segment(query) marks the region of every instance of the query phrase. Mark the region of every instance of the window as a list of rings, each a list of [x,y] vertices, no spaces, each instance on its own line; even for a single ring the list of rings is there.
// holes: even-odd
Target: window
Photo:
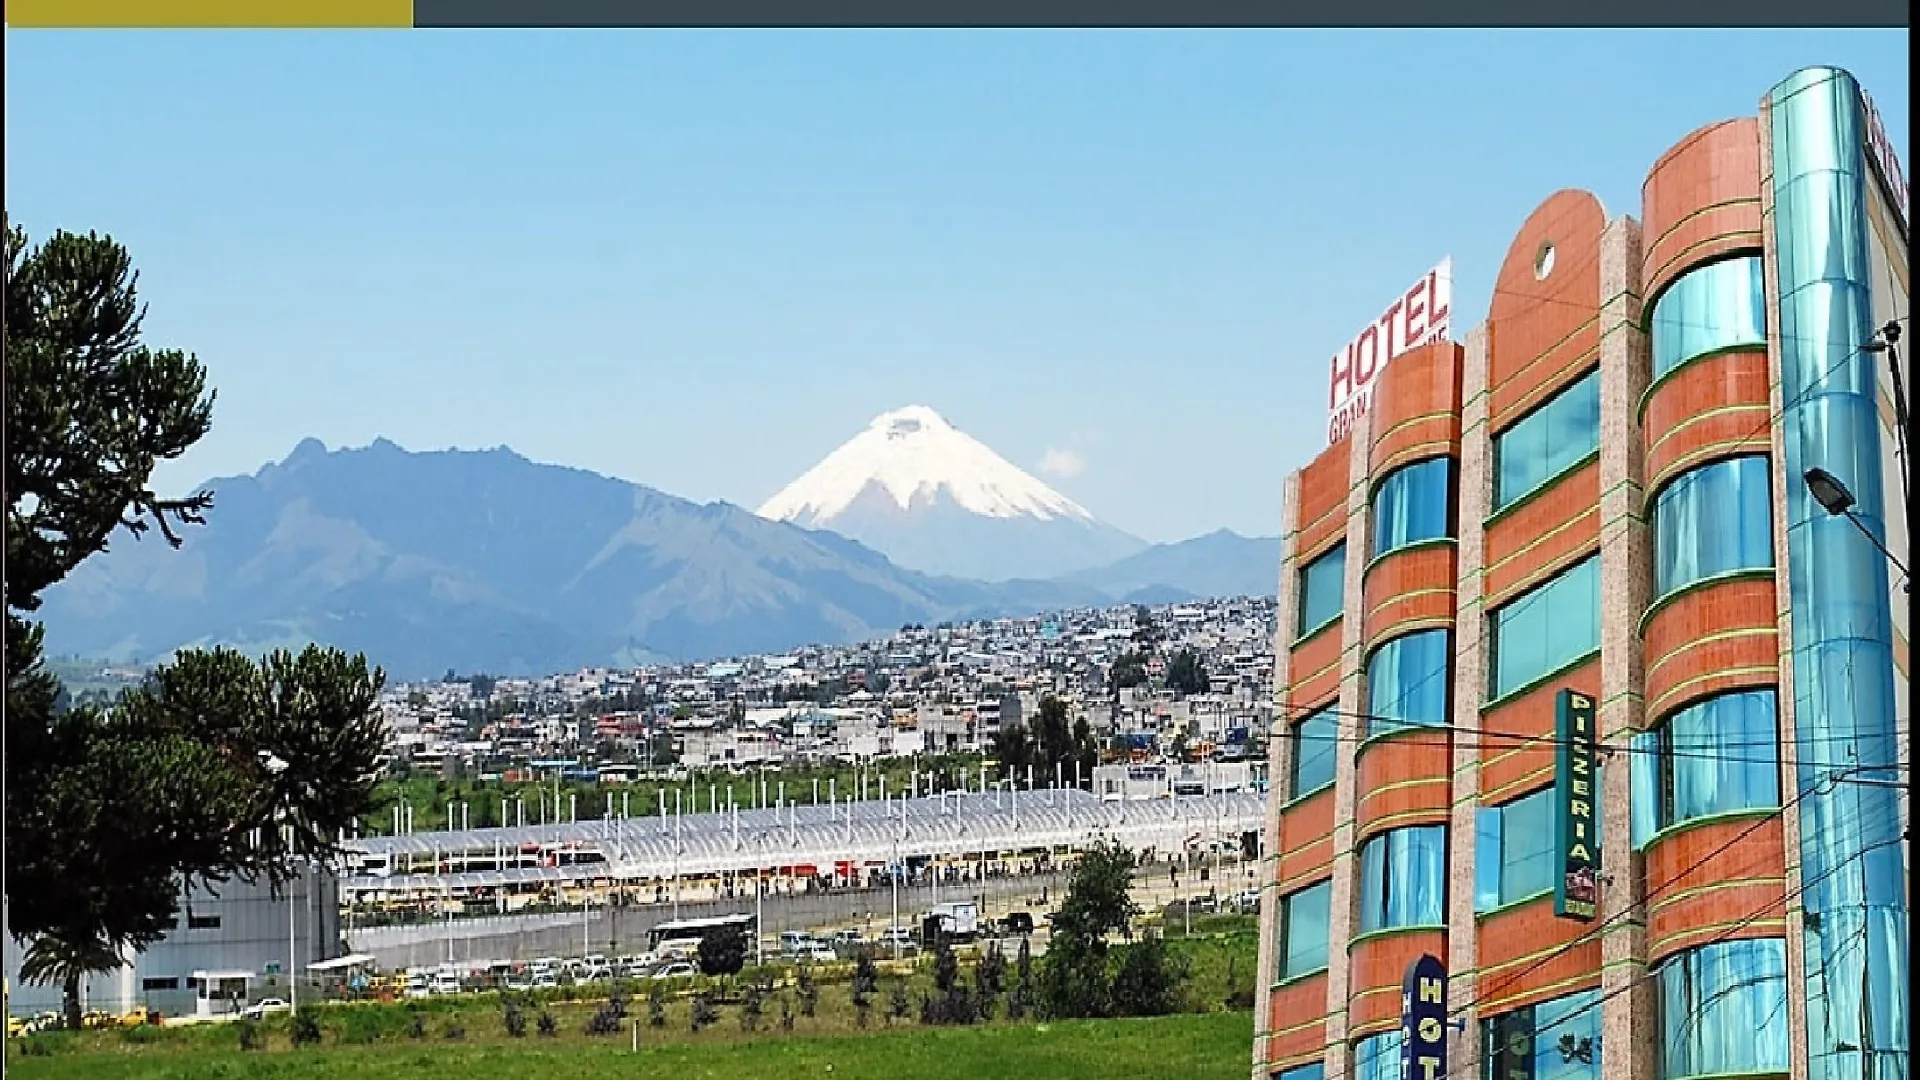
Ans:
[[[1401,1046],[1401,1034],[1398,1028],[1358,1040],[1353,1046],[1353,1080],[1400,1080]]]
[[[1599,378],[1597,369],[1571,384],[1538,408],[1494,438],[1494,506],[1496,510],[1511,504],[1598,449],[1599,431]]]
[[[1727,349],[1743,346],[1764,347],[1767,342],[1762,258],[1757,255],[1730,259],[1694,269],[1674,281],[1656,300],[1650,318],[1652,377],[1658,379],[1692,360]]]
[[[1714,462],[1683,474],[1661,490],[1653,509],[1654,592],[1658,597],[1713,575],[1740,570],[1772,568],[1773,563],[1769,458],[1758,456],[1745,456]]]
[[[141,988],[143,992],[170,991],[179,989],[179,980],[176,976],[168,978],[143,978]]]
[[[1324,1080],[1325,1072],[1323,1062],[1316,1061],[1274,1074],[1273,1080]]]
[[[187,926],[188,930],[211,929],[218,929],[221,925],[221,915],[188,915]]]
[[[1492,612],[1489,622],[1493,655],[1489,666],[1492,678],[1491,696],[1498,699],[1596,650],[1599,644],[1599,558],[1594,555]]]
[[[1377,486],[1372,503],[1373,557],[1377,558],[1389,552],[1418,542],[1452,536],[1454,523],[1453,462],[1451,458],[1441,457],[1419,462],[1394,470]]]
[[[1474,854],[1476,877],[1475,911],[1489,911],[1554,888],[1554,789],[1549,787],[1500,806],[1480,808],[1476,814],[1476,845]]]
[[[1411,726],[1445,726],[1448,722],[1450,691],[1451,634],[1445,630],[1428,630],[1394,638],[1374,651],[1367,663],[1367,732],[1370,736]]]
[[[1731,692],[1703,700],[1674,713],[1658,726],[1634,737],[1630,766],[1633,778],[1632,813],[1635,847],[1643,846],[1662,829],[1711,815],[1780,806],[1777,699],[1773,689]]]
[[[1658,1074],[1664,1080],[1701,1076],[1788,1071],[1785,943],[1782,939],[1764,938],[1713,943],[1682,952],[1662,963],[1655,973],[1660,1036]]]
[[[1345,543],[1341,542],[1306,565],[1299,573],[1300,594],[1297,632],[1301,637],[1323,627],[1341,615],[1344,597]]]
[[[1598,1080],[1601,1062],[1600,992],[1594,989],[1549,1000],[1482,1020],[1482,1080],[1509,1080],[1513,1077],[1524,1077],[1528,1080]]]
[[[1360,933],[1404,927],[1437,926],[1445,924],[1446,827],[1437,825],[1397,829],[1370,838],[1361,848],[1361,870]]]
[[[1293,727],[1294,749],[1288,790],[1290,797],[1296,799],[1334,783],[1338,740],[1338,725],[1333,706],[1327,706],[1310,714]]]
[[[1279,976],[1283,981],[1325,969],[1329,962],[1329,930],[1331,882],[1322,882],[1298,891],[1282,899],[1280,911],[1281,944]]]

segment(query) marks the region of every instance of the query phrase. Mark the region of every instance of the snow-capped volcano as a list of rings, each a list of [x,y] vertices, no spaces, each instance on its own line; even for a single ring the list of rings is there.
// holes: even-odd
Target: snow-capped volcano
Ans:
[[[1091,513],[952,425],[935,410],[918,405],[887,412],[761,506],[760,516],[842,533],[882,552],[901,565],[930,572],[997,580],[1021,577],[1049,577],[1110,562],[1141,550],[1145,543],[1098,521]]]

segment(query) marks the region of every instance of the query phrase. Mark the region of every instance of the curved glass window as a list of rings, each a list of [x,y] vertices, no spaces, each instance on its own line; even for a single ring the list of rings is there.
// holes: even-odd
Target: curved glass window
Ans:
[[[1476,878],[1475,911],[1486,912],[1553,889],[1554,789],[1547,788],[1500,806],[1478,808],[1476,812],[1476,842],[1474,856]]]
[[[1676,712],[1655,728],[1635,736],[1630,767],[1633,771],[1632,809],[1635,847],[1642,846],[1656,833],[1671,826],[1715,814],[1780,806],[1777,699],[1772,689],[1727,693],[1701,701]]]
[[[1325,1073],[1324,1062],[1316,1061],[1310,1063],[1285,1070],[1274,1075],[1273,1080],[1324,1080]]]
[[[1599,648],[1600,569],[1598,555],[1588,558],[1493,611],[1489,619],[1492,651],[1490,692],[1494,699],[1513,692]]]
[[[1769,458],[1746,456],[1717,461],[1680,475],[1656,497],[1653,514],[1654,587],[1656,598],[1718,573],[1773,567]]]
[[[1329,932],[1331,881],[1326,881],[1298,891],[1282,899],[1280,911],[1281,940],[1279,977],[1284,980],[1327,969],[1329,961]]]
[[[1482,1020],[1482,1080],[1596,1080],[1601,1074],[1600,991],[1590,990],[1555,998]]]
[[[1598,449],[1600,409],[1598,369],[1563,388],[1557,395],[1493,438],[1495,510],[1505,507]]]
[[[1445,726],[1449,720],[1451,635],[1447,630],[1426,630],[1394,638],[1372,653],[1367,666],[1367,732],[1369,736],[1412,726]]]
[[[1344,597],[1345,545],[1343,541],[1308,563],[1299,573],[1299,615],[1296,634],[1302,636],[1329,623],[1341,615]]]
[[[1787,1072],[1789,1068],[1786,1013],[1786,958],[1784,941],[1775,937],[1714,943],[1687,950],[1665,961],[1656,971],[1660,1037],[1658,1073],[1662,1080],[1718,1075]]]
[[[1742,346],[1765,346],[1767,339],[1763,263],[1759,255],[1730,259],[1694,269],[1675,280],[1656,301],[1649,321],[1653,379],[1659,378],[1691,360],[1717,351]]]
[[[1360,910],[1359,929],[1361,933],[1403,927],[1436,926],[1445,924],[1446,827],[1437,825],[1395,829],[1369,839],[1361,849]]]
[[[1393,471],[1377,487],[1372,500],[1373,558],[1424,540],[1452,537],[1454,524],[1453,461],[1448,457],[1439,457],[1411,464]]]
[[[1358,1040],[1353,1044],[1353,1080],[1400,1080],[1401,1048],[1401,1031],[1395,1029]]]
[[[1338,737],[1337,719],[1332,705],[1311,713],[1293,727],[1294,742],[1290,782],[1287,789],[1289,798],[1298,798],[1334,783]]]

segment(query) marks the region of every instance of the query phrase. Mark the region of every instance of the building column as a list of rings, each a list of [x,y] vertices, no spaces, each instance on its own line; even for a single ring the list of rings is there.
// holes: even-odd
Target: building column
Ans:
[[[1780,508],[1780,495],[1801,481],[1787,474],[1786,430],[1778,421],[1785,411],[1779,329],[1781,325],[1777,247],[1771,240],[1776,217],[1773,172],[1771,100],[1763,97],[1759,106],[1760,160],[1760,197],[1762,209],[1763,258],[1769,378],[1771,465],[1770,474],[1775,496],[1772,520],[1776,596],[1781,599],[1776,625],[1780,658],[1776,699],[1782,796],[1796,787],[1792,780],[1799,772],[1794,669],[1791,606],[1792,592],[1788,534],[1789,518]],[[1807,1047],[1807,963],[1803,904],[1797,899],[1803,892],[1799,804],[1789,796],[1782,799],[1782,817],[1785,895],[1790,898],[1785,908],[1788,1047],[1790,1080],[1807,1080],[1810,1071]]]
[[[1363,584],[1369,537],[1368,489],[1372,416],[1370,409],[1357,418],[1350,435],[1348,514],[1344,573],[1338,713],[1333,846],[1331,873],[1325,1075],[1336,1080],[1349,1075],[1348,1013],[1351,973],[1347,950],[1357,924],[1358,853],[1355,849],[1357,799],[1354,751],[1366,724],[1361,717],[1366,707],[1362,667],[1364,647]]]
[[[1285,481],[1282,502],[1281,551],[1278,578],[1272,690],[1273,717],[1268,730],[1268,788],[1262,833],[1259,876],[1261,890],[1252,1065],[1252,1080],[1267,1080],[1268,1045],[1272,1020],[1271,991],[1277,964],[1274,954],[1278,931],[1278,876],[1282,843],[1279,812],[1290,792],[1284,790],[1283,780],[1289,776],[1296,749],[1290,736],[1294,718],[1287,705],[1291,687],[1285,683],[1289,669],[1297,576],[1294,566],[1299,522],[1300,475],[1292,472]]]
[[[1651,601],[1652,575],[1650,539],[1645,515],[1644,446],[1638,406],[1652,376],[1649,343],[1643,328],[1641,287],[1642,237],[1639,221],[1624,216],[1611,222],[1603,233],[1600,254],[1600,598],[1601,672],[1597,720],[1602,744],[1624,747],[1645,727],[1644,648],[1638,622]],[[1630,755],[1614,754],[1605,760],[1602,781],[1602,935],[1601,1080],[1652,1080],[1659,1032],[1647,966],[1647,919],[1643,862],[1632,843]]]
[[[1451,717],[1454,728],[1447,882],[1449,1001],[1466,1026],[1449,1056],[1449,1075],[1455,1080],[1478,1080],[1481,1049],[1476,1027],[1477,922],[1475,909],[1476,819],[1479,790],[1479,713],[1488,680],[1484,597],[1485,519],[1491,502],[1492,482],[1488,387],[1489,337],[1485,324],[1469,332],[1463,354],[1461,435],[1457,479],[1456,610],[1454,632],[1454,670]]]

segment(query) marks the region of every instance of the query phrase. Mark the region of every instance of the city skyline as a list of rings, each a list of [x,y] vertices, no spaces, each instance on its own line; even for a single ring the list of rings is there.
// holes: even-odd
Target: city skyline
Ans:
[[[196,351],[220,394],[212,435],[156,478],[166,491],[258,469],[310,434],[335,447],[386,437],[415,450],[509,445],[531,458],[589,469],[695,499],[755,507],[883,411],[922,402],[1114,526],[1159,543],[1227,528],[1252,536],[1279,532],[1281,480],[1325,445],[1325,360],[1424,269],[1452,256],[1457,336],[1485,317],[1501,237],[1553,189],[1588,187],[1615,213],[1632,210],[1645,163],[1695,127],[1749,111],[1780,73],[1820,62],[1850,68],[1874,94],[1902,158],[1908,121],[1906,37],[1898,33],[981,34],[494,34],[406,41],[383,35],[9,36],[9,218],[37,238],[58,228],[106,230],[128,244],[141,271],[151,342]],[[79,69],[90,76],[52,101],[31,92]]]

